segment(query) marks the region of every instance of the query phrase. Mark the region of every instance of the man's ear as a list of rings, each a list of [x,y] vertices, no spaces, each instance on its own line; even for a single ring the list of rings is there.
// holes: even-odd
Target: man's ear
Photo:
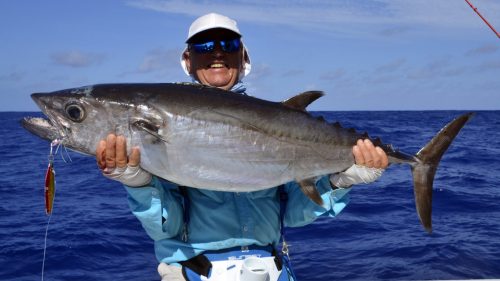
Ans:
[[[243,64],[246,63],[248,63],[249,65],[250,61],[249,56],[247,51],[245,47],[243,50]]]
[[[242,56],[241,59],[242,59],[240,67],[240,75],[239,79],[243,78],[245,76],[249,73],[251,69],[251,65],[249,56],[247,51],[246,48],[243,48]]]
[[[186,68],[189,74],[191,74],[191,66],[190,55],[188,50],[186,50],[182,55],[184,61],[186,66]]]

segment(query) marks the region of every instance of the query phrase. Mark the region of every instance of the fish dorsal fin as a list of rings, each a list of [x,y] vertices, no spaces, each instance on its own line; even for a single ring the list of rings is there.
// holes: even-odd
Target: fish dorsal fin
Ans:
[[[282,102],[283,105],[290,108],[302,111],[305,111],[307,106],[317,99],[324,95],[325,94],[321,91],[307,91],[302,93],[288,99]]]

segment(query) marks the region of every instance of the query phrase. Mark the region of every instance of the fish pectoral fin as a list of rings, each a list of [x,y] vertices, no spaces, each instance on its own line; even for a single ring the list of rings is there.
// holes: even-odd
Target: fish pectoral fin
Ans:
[[[314,202],[319,205],[323,205],[323,200],[321,196],[315,186],[315,179],[311,178],[312,179],[307,179],[299,181],[298,182],[299,185],[303,193],[308,197]]]
[[[164,142],[168,143],[168,142],[164,137],[159,134],[159,127],[145,120],[141,120],[143,119],[135,121],[132,124],[134,127],[147,133]]]
[[[283,105],[290,108],[302,111],[306,111],[307,106],[325,94],[321,91],[307,91],[290,98],[282,102]]]

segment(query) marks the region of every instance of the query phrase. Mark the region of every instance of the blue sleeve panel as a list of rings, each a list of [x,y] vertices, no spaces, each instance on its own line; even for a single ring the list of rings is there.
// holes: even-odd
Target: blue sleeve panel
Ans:
[[[153,176],[151,183],[146,186],[138,188],[127,187],[129,205],[133,213],[139,220],[149,236],[155,241],[155,249],[158,260],[167,263],[176,263],[190,258],[207,250],[218,250],[237,246],[256,245],[262,246],[279,243],[280,234],[278,188],[272,188],[251,192],[227,192],[204,189],[186,188],[190,202],[189,219],[189,240],[184,243],[181,239],[184,224],[182,198],[178,186]],[[321,206],[310,200],[300,189],[297,183],[293,182],[285,184],[285,189],[288,195],[287,209],[285,215],[285,226],[291,227],[302,226],[312,222],[321,216],[335,216],[341,212],[348,202],[349,198],[348,194],[349,189],[332,189],[329,180],[329,176],[323,176],[316,181],[316,186],[324,202]]]
[[[175,237],[181,234],[183,222],[183,217],[182,198],[176,185],[161,180],[154,176],[149,185],[138,188],[125,186],[128,194],[128,202],[133,214],[137,217],[148,234],[154,241]]]
[[[294,227],[303,226],[311,223],[321,216],[327,216],[334,217],[342,211],[349,202],[349,194],[350,188],[345,189],[341,188],[333,189],[329,180],[329,176],[323,176],[317,180],[315,185],[323,200],[323,205],[320,206],[307,197],[301,190],[297,182],[290,182],[285,185],[285,189],[288,195],[287,209],[285,215],[285,226],[290,227]]]

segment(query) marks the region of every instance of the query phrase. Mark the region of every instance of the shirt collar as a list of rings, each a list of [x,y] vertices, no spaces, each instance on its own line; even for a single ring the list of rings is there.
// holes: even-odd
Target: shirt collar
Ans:
[[[240,81],[234,85],[233,86],[230,90],[231,91],[235,93],[247,95],[246,92],[246,85],[241,81]],[[201,84],[199,81],[193,78],[192,77],[192,82],[196,84]]]

